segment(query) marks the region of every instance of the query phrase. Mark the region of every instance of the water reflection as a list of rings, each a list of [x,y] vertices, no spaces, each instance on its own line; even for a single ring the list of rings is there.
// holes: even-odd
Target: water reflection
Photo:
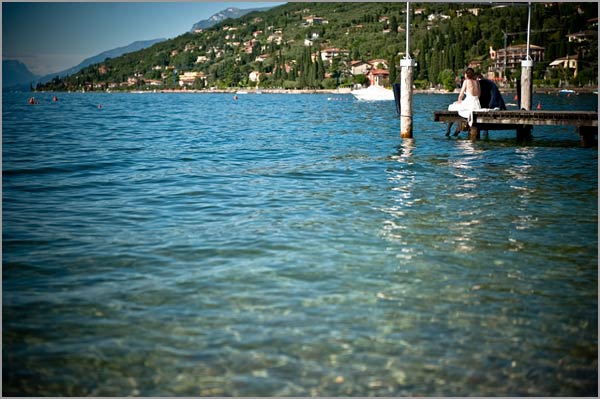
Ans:
[[[531,205],[530,201],[536,190],[532,185],[532,175],[534,172],[533,164],[538,150],[532,147],[525,147],[515,149],[515,154],[519,162],[515,163],[512,167],[507,168],[506,172],[510,179],[509,183],[510,189],[514,192],[511,196],[516,199],[516,203],[514,207],[515,213],[512,223],[517,230],[525,230],[531,228],[537,219],[532,215],[530,209]],[[524,245],[515,242],[515,247],[519,249]]]
[[[398,148],[397,153],[390,156],[390,160],[397,163],[397,167],[388,169],[388,180],[391,184],[391,193],[392,193],[390,205],[386,208],[381,210],[389,216],[383,222],[383,236],[392,241],[399,243],[402,247],[397,257],[402,259],[409,260],[413,257],[414,248],[410,244],[408,226],[406,222],[408,214],[415,203],[414,190],[417,181],[417,177],[414,171],[411,167],[416,162],[412,159],[415,148],[415,143],[414,139],[403,139],[401,144]]]

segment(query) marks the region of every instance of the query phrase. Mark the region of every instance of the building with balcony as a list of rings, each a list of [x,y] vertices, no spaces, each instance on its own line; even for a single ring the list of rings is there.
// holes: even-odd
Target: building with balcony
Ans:
[[[490,59],[494,61],[492,68],[494,72],[503,75],[505,69],[515,71],[521,68],[521,61],[527,58],[527,44],[520,44],[518,45],[512,45],[506,48],[494,50],[491,46],[489,53]],[[530,45],[529,54],[534,62],[540,62],[544,60],[544,48],[536,45]]]

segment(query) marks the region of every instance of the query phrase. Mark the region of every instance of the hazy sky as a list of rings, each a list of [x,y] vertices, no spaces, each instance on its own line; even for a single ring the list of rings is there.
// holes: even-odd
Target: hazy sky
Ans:
[[[101,2],[6,2],[2,1],[2,52],[3,60],[14,59],[21,61],[36,75],[43,75],[60,71],[76,65],[86,58],[114,48],[125,46],[135,41],[162,38],[173,38],[190,30],[193,24],[229,7],[236,7],[241,9],[276,6],[284,2],[257,2],[253,1],[231,2]]]

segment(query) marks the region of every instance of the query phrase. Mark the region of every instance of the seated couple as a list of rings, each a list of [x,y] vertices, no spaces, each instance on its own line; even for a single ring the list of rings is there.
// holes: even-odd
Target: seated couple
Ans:
[[[482,78],[480,74],[477,76],[472,68],[467,68],[465,72],[465,77],[457,101],[449,105],[448,110],[453,111],[457,111],[460,116],[469,120],[469,124],[471,124],[472,111],[482,109],[482,104],[486,107],[492,109],[507,109],[501,95],[496,85],[489,80]]]

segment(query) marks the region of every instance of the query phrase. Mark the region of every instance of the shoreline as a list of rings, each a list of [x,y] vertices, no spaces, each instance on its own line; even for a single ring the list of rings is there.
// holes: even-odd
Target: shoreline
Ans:
[[[158,90],[140,90],[122,91],[130,93],[185,93],[208,94],[236,94],[240,95],[257,94],[351,94],[352,89],[259,89],[259,91],[242,89],[245,93],[239,93],[237,89],[229,89],[199,90],[193,89],[189,90],[177,89],[162,89]],[[413,89],[413,94],[458,94],[460,90],[449,91],[442,89]],[[542,87],[533,89],[533,93],[540,94],[557,94],[565,88],[549,88]],[[570,88],[577,94],[592,94],[598,88]],[[516,88],[499,88],[500,92],[503,94],[516,92]]]
[[[94,91],[87,91],[81,93],[107,93],[111,94],[118,93],[133,93],[137,94],[156,93],[177,93],[200,94],[220,94],[243,95],[268,94],[336,94],[338,95],[351,94],[352,89],[347,88],[337,89],[286,89],[266,88],[257,90],[249,89],[164,89],[142,90]],[[457,94],[460,90],[449,91],[442,89],[413,89],[413,94]],[[557,94],[566,88],[559,88],[539,87],[533,89],[533,94]],[[590,94],[597,92],[598,88],[586,88],[569,88],[574,91],[573,95],[584,94]],[[516,93],[516,88],[499,88],[501,94]],[[50,93],[53,91],[34,91],[31,93]]]

